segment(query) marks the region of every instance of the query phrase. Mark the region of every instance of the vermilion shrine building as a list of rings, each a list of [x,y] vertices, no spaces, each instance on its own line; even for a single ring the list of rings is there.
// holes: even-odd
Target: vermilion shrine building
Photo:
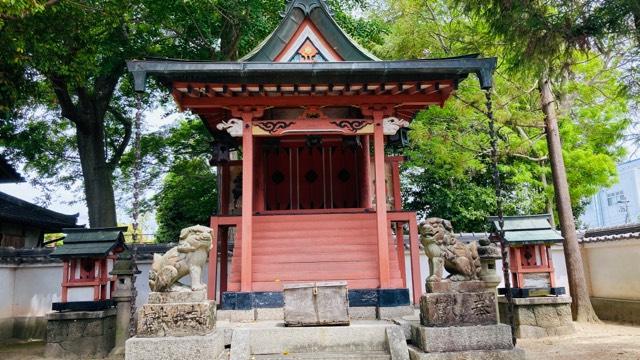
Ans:
[[[215,297],[218,263],[223,309],[242,309],[272,305],[280,300],[283,283],[347,280],[351,306],[388,306],[409,305],[408,280],[415,289],[421,289],[416,213],[402,210],[399,167],[402,157],[385,157],[385,143],[397,141],[416,114],[429,106],[442,106],[463,79],[470,74],[476,74],[483,89],[490,89],[496,60],[469,56],[441,59],[382,61],[355,44],[337,25],[323,0],[293,0],[288,2],[282,22],[255,50],[237,62],[210,62],[163,60],[131,61],[128,66],[134,77],[137,91],[144,91],[146,76],[152,76],[170,89],[181,110],[188,110],[200,116],[217,141],[213,162],[218,168],[219,212],[210,219],[218,241],[211,253],[209,268],[209,289],[211,298]],[[410,239],[411,278],[405,272],[402,224],[408,224]],[[231,267],[226,268],[230,227],[236,228]],[[242,153],[241,160],[230,160],[227,150],[236,148]],[[417,302],[421,294],[415,290],[412,301]]]

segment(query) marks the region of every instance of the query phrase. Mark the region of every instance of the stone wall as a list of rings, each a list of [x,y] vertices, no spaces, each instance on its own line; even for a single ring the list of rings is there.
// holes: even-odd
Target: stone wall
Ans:
[[[48,315],[48,320],[46,324],[47,343],[45,351],[45,356],[53,358],[66,358],[72,356],[82,359],[107,356],[115,344],[116,308],[103,311],[85,312],[73,312],[53,313]]]

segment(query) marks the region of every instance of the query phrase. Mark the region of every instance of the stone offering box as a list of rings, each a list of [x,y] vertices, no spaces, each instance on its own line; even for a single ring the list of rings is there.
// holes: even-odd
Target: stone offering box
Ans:
[[[283,295],[284,297],[284,320],[286,326],[314,326],[337,325],[350,325],[349,309],[349,305],[346,281],[337,281],[335,282],[325,282],[298,284],[290,284],[284,285]]]
[[[562,242],[564,237],[550,225],[550,215],[531,215],[529,216],[520,216],[504,217],[504,224],[503,228],[505,240],[509,247],[510,268],[512,279],[512,287],[511,291],[514,298],[521,298],[552,295],[565,295],[565,287],[555,287],[555,272],[551,255],[549,249],[552,244]],[[499,235],[499,224],[496,217],[490,218],[493,228],[492,238],[497,240]],[[505,294],[505,288],[500,288],[498,294]]]

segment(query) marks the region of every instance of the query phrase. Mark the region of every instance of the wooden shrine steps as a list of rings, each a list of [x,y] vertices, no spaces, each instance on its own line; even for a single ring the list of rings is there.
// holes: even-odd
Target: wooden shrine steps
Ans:
[[[319,281],[346,280],[350,289],[379,288],[377,236],[376,229],[376,216],[373,212],[360,214],[326,214],[255,216],[253,224],[253,291],[282,291],[282,283],[293,283]],[[240,291],[241,238],[235,244],[230,274],[228,291]],[[395,245],[390,237],[389,250],[392,288],[402,288],[402,282]]]

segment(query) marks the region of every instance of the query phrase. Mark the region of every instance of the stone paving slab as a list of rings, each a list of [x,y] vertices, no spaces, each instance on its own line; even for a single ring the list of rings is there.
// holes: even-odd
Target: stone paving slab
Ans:
[[[224,350],[224,334],[219,331],[215,331],[207,335],[203,336],[166,337],[146,338],[135,337],[126,341],[125,348],[125,360],[173,360],[177,359],[194,360],[213,360],[218,359]]]
[[[413,346],[409,346],[409,352],[410,360],[525,360],[526,358],[525,351],[519,348],[515,348],[510,350],[482,350],[455,352],[433,353],[426,353]]]

